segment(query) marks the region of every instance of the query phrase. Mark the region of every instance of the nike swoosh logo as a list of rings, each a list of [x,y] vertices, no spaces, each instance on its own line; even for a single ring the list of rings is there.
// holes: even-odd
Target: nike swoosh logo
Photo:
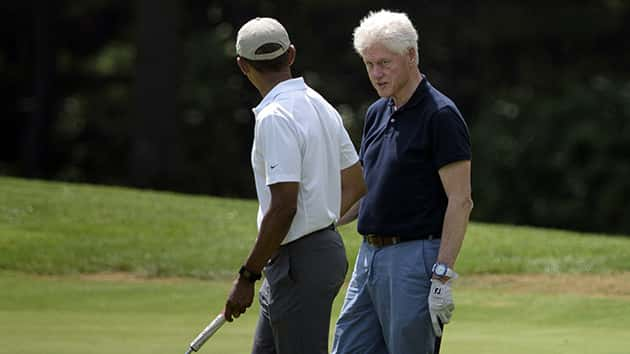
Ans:
[[[270,168],[273,169],[279,165],[280,164],[274,164],[276,165],[271,165]]]

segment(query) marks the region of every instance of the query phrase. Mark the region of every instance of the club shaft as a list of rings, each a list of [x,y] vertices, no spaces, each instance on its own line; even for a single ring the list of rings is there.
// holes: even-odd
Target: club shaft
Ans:
[[[444,326],[442,322],[440,321],[439,320],[439,325],[442,332],[442,336],[438,337],[436,335],[434,346],[434,354],[439,354],[440,352],[440,350],[442,338],[444,335]]]

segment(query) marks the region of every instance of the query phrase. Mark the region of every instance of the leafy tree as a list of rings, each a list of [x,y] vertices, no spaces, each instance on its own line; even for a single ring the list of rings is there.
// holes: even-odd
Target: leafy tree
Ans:
[[[603,76],[596,76],[580,84],[570,83],[554,97],[540,96],[531,91],[514,91],[494,98],[481,114],[472,132],[475,155],[474,187],[476,216],[485,220],[595,231],[600,230],[623,233],[630,229],[630,212],[627,207],[627,197],[630,192],[630,150],[627,145],[630,132],[630,81],[612,80]]]

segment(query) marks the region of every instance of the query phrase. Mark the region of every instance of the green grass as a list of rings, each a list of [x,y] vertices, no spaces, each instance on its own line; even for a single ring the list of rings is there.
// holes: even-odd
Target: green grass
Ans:
[[[457,309],[454,322],[448,326],[445,337],[445,353],[546,353],[574,353],[623,354],[629,353],[627,335],[630,330],[630,298],[610,297],[596,297],[573,294],[563,295],[547,295],[526,292],[517,294],[498,292],[494,289],[472,290],[464,287],[456,290]]]
[[[100,353],[183,353],[191,340],[221,308],[230,286],[230,280],[246,255],[256,235],[256,201],[181,195],[129,189],[23,180],[0,177],[0,353],[45,354]],[[474,285],[474,274],[572,274],[585,278],[584,273],[625,281],[630,270],[630,238],[568,232],[558,230],[472,223],[457,264],[462,280],[454,290],[457,306],[454,323],[448,324],[442,354],[471,353],[494,354],[572,353],[629,354],[627,336],[630,331],[630,295],[619,291],[597,296],[576,292],[565,294],[540,291],[540,287],[515,291],[504,284]],[[248,353],[258,310],[255,305],[245,316],[226,326],[202,349],[201,353]],[[352,224],[341,229],[352,265],[360,240]],[[105,280],[98,276],[87,279],[80,274],[122,272],[148,277],[152,280]],[[333,317],[337,316],[342,300],[341,295],[336,300]]]
[[[41,278],[10,272],[1,272],[0,277],[0,332],[0,353],[42,354],[117,353],[184,353],[189,343],[219,310],[230,285],[224,281],[179,280],[175,281],[146,281],[142,282],[82,280],[73,275],[60,278]],[[249,314],[237,325],[225,326],[219,338],[206,353],[242,353],[250,344],[242,339],[251,337],[256,317]]]
[[[52,277],[39,277],[11,272],[0,272],[0,353],[42,354],[177,353],[183,353],[190,342],[221,307],[229,287],[229,282],[215,280],[207,281],[191,279],[175,280],[133,281],[82,280],[76,276]],[[627,334],[630,329],[630,299],[617,297],[604,298],[572,295],[548,295],[504,292],[491,288],[458,287],[456,291],[457,310],[453,323],[447,326],[442,353],[525,354],[537,353],[554,354],[592,353],[605,354],[628,354]],[[255,306],[233,323],[228,323],[204,347],[199,353],[249,353],[258,308]],[[333,317],[337,316],[341,300],[338,296],[335,306]]]
[[[256,201],[172,194],[117,188],[0,178],[0,269],[42,274],[64,274],[121,271],[153,276],[187,276],[208,279],[224,278],[233,274],[246,255],[256,235],[255,217],[257,209]],[[533,228],[473,223],[470,227],[457,267],[459,273],[538,273],[589,272],[605,273],[630,271],[630,238],[612,237]],[[353,224],[341,229],[348,249],[348,259],[354,260],[360,240]]]
[[[587,234],[558,230],[477,223],[472,223],[469,228],[461,254],[458,260],[457,268],[468,274],[475,273],[511,274],[520,273],[611,273],[625,271],[630,271],[630,238],[614,237],[598,234]]]
[[[256,235],[256,204],[251,201],[190,196],[123,189],[0,178],[0,252],[4,255],[0,260],[0,268],[43,274],[63,274],[114,271],[134,272],[151,276],[175,275],[209,278],[233,273]]]

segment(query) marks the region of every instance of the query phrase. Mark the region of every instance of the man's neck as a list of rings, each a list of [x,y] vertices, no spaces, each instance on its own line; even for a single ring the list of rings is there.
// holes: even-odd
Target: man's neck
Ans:
[[[291,71],[286,72],[270,73],[262,74],[260,80],[256,86],[259,92],[263,98],[278,84],[284,81],[288,80],[292,78]]]
[[[400,92],[392,96],[396,109],[400,108],[407,103],[412,96],[416,90],[418,86],[423,79],[423,78],[419,69],[413,70],[411,74],[407,84],[404,88],[400,90]]]

